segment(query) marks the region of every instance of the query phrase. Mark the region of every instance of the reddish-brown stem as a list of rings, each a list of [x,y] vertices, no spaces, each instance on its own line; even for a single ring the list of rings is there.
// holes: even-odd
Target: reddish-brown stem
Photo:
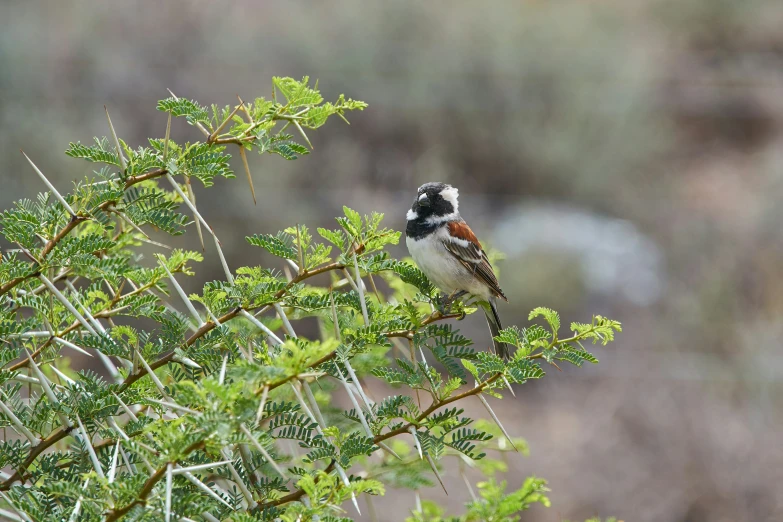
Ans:
[[[20,468],[26,470],[42,452],[67,436],[73,428],[71,427],[64,427],[59,430],[51,434],[31,449],[30,453]],[[22,479],[22,473],[17,469],[11,477],[0,483],[0,491],[8,490],[14,482]]]
[[[132,176],[127,179],[125,183],[124,188],[126,190],[132,186],[141,182],[163,176],[168,172],[166,169],[161,168],[155,170],[144,173],[137,176]]]
[[[45,245],[39,256],[39,260],[43,260],[63,238],[67,236],[73,229],[88,218],[81,216],[72,216],[68,223],[51,239]],[[0,297],[24,281],[37,276],[40,273],[36,270],[35,272],[26,276],[17,277],[4,285],[0,286]]]

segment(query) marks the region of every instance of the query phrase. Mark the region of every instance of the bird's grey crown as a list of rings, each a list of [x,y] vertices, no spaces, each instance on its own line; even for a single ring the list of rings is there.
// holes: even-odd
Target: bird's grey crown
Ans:
[[[444,189],[451,186],[440,182],[429,182],[422,185],[418,188],[418,194],[420,195],[426,193],[429,195],[440,193]]]

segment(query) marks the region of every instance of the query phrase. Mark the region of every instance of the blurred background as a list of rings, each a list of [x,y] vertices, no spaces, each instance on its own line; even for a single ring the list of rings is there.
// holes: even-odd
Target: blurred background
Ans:
[[[579,369],[568,367],[517,389],[517,398],[492,403],[512,433],[527,438],[532,456],[509,455],[508,486],[517,488],[529,473],[549,479],[554,507],[536,508],[522,516],[527,521],[583,520],[591,515],[614,516],[630,521],[783,521],[783,412],[781,408],[783,311],[783,6],[780,0],[660,0],[431,2],[93,2],[0,2],[0,209],[44,189],[19,152],[23,149],[63,191],[92,171],[90,164],[64,156],[68,142],[109,134],[102,105],[107,104],[119,135],[134,146],[163,135],[167,118],[154,107],[170,90],[205,104],[235,104],[236,97],[270,96],[272,75],[318,78],[327,100],[341,93],[370,103],[366,112],[350,114],[351,127],[336,119],[311,135],[314,153],[291,163],[272,156],[250,158],[258,199],[255,207],[237,161],[238,177],[206,192],[195,185],[200,209],[226,245],[229,265],[256,264],[259,251],[243,241],[246,234],[274,232],[297,221],[331,227],[342,206],[386,212],[388,225],[402,231],[416,188],[425,181],[444,180],[460,188],[462,212],[483,241],[508,255],[498,266],[502,285],[511,302],[500,309],[506,323],[526,324],[527,311],[538,304],[560,310],[565,324],[598,313],[623,321],[624,331],[613,346],[595,351],[602,364]],[[376,503],[381,521],[402,521],[414,503],[411,492],[390,491]],[[458,474],[446,473],[449,498],[437,487],[422,492],[458,514],[467,496]],[[204,281],[222,277],[217,257],[210,249],[189,288],[196,291]],[[196,129],[177,121],[171,133],[176,140],[203,139]],[[473,316],[460,325],[469,336],[486,336],[483,318]],[[173,244],[198,250],[198,237],[191,232]],[[465,406],[483,416],[479,402]],[[393,254],[408,255],[402,245]]]

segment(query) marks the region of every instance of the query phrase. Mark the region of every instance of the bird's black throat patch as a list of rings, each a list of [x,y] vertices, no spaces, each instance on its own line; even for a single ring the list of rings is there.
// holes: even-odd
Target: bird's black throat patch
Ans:
[[[423,218],[419,218],[414,220],[408,220],[406,228],[406,237],[409,237],[415,240],[418,240],[431,234],[437,231],[440,224],[431,224],[425,223]]]
[[[406,236],[415,239],[419,239],[435,232],[441,224],[437,223],[428,222],[428,218],[436,218],[445,216],[454,213],[455,209],[451,202],[441,195],[441,191],[448,186],[441,183],[430,183],[422,186],[410,210],[416,214],[416,218],[407,221],[406,232]],[[425,205],[420,204],[420,198],[422,194],[426,194],[428,203]]]

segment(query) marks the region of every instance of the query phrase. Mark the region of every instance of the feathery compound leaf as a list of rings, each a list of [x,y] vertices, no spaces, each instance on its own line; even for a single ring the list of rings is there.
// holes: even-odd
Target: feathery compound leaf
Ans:
[[[570,345],[559,350],[556,355],[555,358],[559,360],[564,360],[576,366],[581,367],[583,362],[598,363],[598,359],[590,353],[584,350],[572,348]]]
[[[518,347],[522,342],[522,333],[517,326],[512,326],[502,329],[499,333],[499,335],[495,336],[494,339],[502,343],[510,344]]]
[[[245,238],[251,245],[258,246],[265,249],[273,255],[287,259],[295,260],[298,256],[295,248],[291,246],[293,239],[290,235],[283,232],[279,232],[276,236],[268,234],[258,234]]]
[[[277,154],[287,160],[295,160],[300,156],[309,154],[309,150],[305,147],[291,140],[284,140],[271,142],[266,152]]]
[[[391,270],[398,275],[402,281],[416,287],[423,295],[432,296],[435,292],[435,287],[423,273],[419,269],[412,265],[407,263],[394,260],[382,263],[380,270]]]
[[[550,326],[554,334],[556,334],[560,327],[560,318],[558,313],[548,308],[544,307],[537,307],[531,311],[528,317],[528,320],[531,320],[539,316],[543,316],[543,317]]]
[[[209,117],[207,108],[200,105],[195,101],[182,98],[177,99],[170,97],[166,99],[158,101],[157,110],[170,113],[175,117],[180,117],[185,116],[189,124],[193,125],[198,122],[200,123],[209,124]]]
[[[80,143],[69,143],[69,148],[65,151],[66,155],[76,158],[85,159],[92,162],[104,163],[120,167],[120,161],[116,152],[112,152],[107,138],[99,139],[95,137],[95,145],[89,146],[85,146]]]
[[[614,340],[614,332],[622,332],[622,327],[620,322],[605,318],[599,315],[595,315],[591,324],[575,323],[571,323],[571,330],[575,333],[578,340],[591,340],[594,344],[599,341],[604,345]]]
[[[309,87],[309,77],[305,76],[301,81],[297,81],[289,77],[273,77],[273,83],[285,98],[289,105],[296,107],[307,105],[317,105],[324,101],[318,90]]]
[[[537,379],[543,377],[545,373],[538,364],[526,359],[517,359],[510,362],[507,369],[507,373],[511,378],[512,381],[518,383],[523,383],[530,379]]]
[[[229,165],[230,155],[225,153],[225,147],[213,145],[205,143],[197,143],[187,147],[187,152],[179,161],[178,168],[182,173],[199,179],[205,187],[209,187],[213,185],[213,180],[216,176],[220,176],[231,179],[235,177]]]

